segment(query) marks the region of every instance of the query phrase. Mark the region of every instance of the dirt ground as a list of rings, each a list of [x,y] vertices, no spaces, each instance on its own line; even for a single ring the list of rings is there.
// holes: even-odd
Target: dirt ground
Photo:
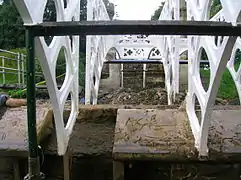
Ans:
[[[116,104],[135,105],[167,105],[167,93],[165,89],[163,88],[158,88],[140,89],[136,90],[129,88],[120,88],[120,89],[109,92],[108,93],[100,92],[99,97],[99,101],[97,101],[101,104]],[[176,98],[176,100],[173,104],[181,104],[181,103],[185,98],[185,93],[179,93]]]

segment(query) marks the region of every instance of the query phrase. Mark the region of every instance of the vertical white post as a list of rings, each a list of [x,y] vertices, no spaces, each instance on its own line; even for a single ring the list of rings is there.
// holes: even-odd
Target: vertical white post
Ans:
[[[21,82],[21,74],[20,70],[21,72],[20,65],[20,54],[18,51],[17,56],[17,61],[18,75],[18,82],[19,86]]]
[[[175,45],[174,44],[175,50],[175,55],[174,53],[175,58],[173,59],[175,59],[174,64],[174,68],[172,72],[174,77],[174,99],[176,98],[176,94],[180,93],[179,92],[180,80],[180,62],[179,64],[180,56],[179,57],[180,49],[180,37],[181,37],[179,34],[177,37],[176,35],[174,39]],[[178,20],[180,20],[180,12],[181,8],[180,5],[182,5],[182,1],[181,3],[180,0],[177,0],[175,6],[176,6],[175,9],[175,18],[173,19]]]
[[[147,87],[146,86],[146,64],[143,64],[143,88]]]
[[[2,57],[2,63],[3,71],[2,69],[3,77],[3,84],[7,83],[6,82],[5,75],[5,59],[6,58]]]
[[[91,69],[91,54],[92,56],[91,50],[92,52],[91,36],[87,35],[89,36],[86,36],[86,63],[85,74],[86,72],[85,79],[85,104],[90,104],[91,102],[91,84],[92,80]],[[93,20],[93,12],[92,1],[87,1],[87,20]]]
[[[85,72],[86,70],[85,74],[86,72],[85,79],[85,104],[90,104],[91,92],[91,64],[90,59],[91,61],[90,52],[91,51],[89,46],[90,46],[89,40],[90,42],[90,37],[88,36],[86,36],[86,65]]]
[[[22,69],[21,67],[22,75],[22,83],[24,86],[25,82],[25,74],[24,61],[24,56],[25,55],[21,54],[21,63]]]
[[[121,86],[123,89],[124,85],[124,66],[125,65],[121,64]]]

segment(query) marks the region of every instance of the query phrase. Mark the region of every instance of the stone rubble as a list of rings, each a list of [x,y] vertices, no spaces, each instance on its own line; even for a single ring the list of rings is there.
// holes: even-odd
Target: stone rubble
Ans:
[[[126,104],[131,105],[129,104],[136,105],[167,105],[167,93],[165,89],[164,88],[160,88],[142,89],[139,91],[128,88],[120,88],[120,89],[109,92],[108,93],[100,92],[99,96],[99,100],[98,103],[101,104]],[[175,104],[180,104],[185,98],[185,93],[179,93],[176,97],[176,102],[173,103]]]

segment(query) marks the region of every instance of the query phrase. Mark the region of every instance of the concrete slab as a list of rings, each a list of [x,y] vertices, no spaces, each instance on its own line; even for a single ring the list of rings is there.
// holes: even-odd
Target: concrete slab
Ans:
[[[218,110],[214,110],[211,117],[211,126],[209,130],[209,138],[208,142],[209,150],[209,159],[212,160],[216,161],[221,160],[221,161],[225,160],[234,161],[241,161],[241,107],[238,108],[240,109]]]
[[[189,126],[187,117],[185,112],[183,112],[173,109],[160,110],[154,109],[119,109],[117,115],[117,120],[115,130],[115,134],[113,152],[114,158],[118,160],[126,160],[130,159],[135,160],[161,160],[174,161],[192,159],[196,159],[196,150],[194,147],[194,139],[191,130]]]
[[[147,106],[141,105],[137,106],[125,105],[97,105],[93,106],[89,105],[80,105],[79,113],[70,141],[70,149],[73,154],[78,157],[88,156],[103,156],[110,159],[113,156],[121,156],[122,151],[118,152],[117,146],[115,146],[114,134],[115,130],[118,109],[130,110],[137,109],[142,111],[144,109],[154,109],[162,111],[166,109],[176,112],[175,114],[176,121],[181,121],[177,124],[183,123],[183,127],[187,128],[186,132],[190,133],[190,137],[191,141],[186,141],[186,146],[180,143],[181,148],[178,148],[180,156],[180,158],[173,148],[173,154],[165,154],[161,155],[155,154],[162,160],[169,160],[200,161],[195,151],[193,144],[192,134],[189,125],[186,114],[182,109],[179,111],[177,110],[178,106]],[[215,138],[218,139],[216,134],[221,130],[221,126],[226,126],[226,123],[231,123],[226,127],[233,126],[227,129],[236,129],[238,135],[241,131],[235,127],[239,127],[239,114],[241,111],[241,106],[214,106],[214,112],[220,112],[223,119],[222,121],[219,117],[213,116],[213,119],[221,120],[221,122],[212,121],[210,129],[209,145],[210,149],[210,153],[209,160],[218,161],[226,161],[241,160],[237,147],[234,147],[238,153],[232,153],[235,151],[231,151],[231,145],[219,144],[220,141],[210,140]],[[57,155],[57,148],[55,131],[42,144],[46,154],[51,155]],[[227,115],[230,111],[232,118],[235,113],[237,119],[231,118]],[[123,153],[127,158],[132,157],[127,153]],[[223,151],[223,147],[230,147],[228,150]],[[64,115],[68,118],[69,109]],[[189,142],[191,147],[187,147]],[[227,139],[222,140],[226,143]],[[227,116],[222,115],[222,114],[226,114]],[[137,158],[134,155],[133,158]],[[217,128],[220,127],[220,130]],[[186,152],[190,153],[185,154]],[[191,153],[194,152],[194,155]],[[216,125],[218,123],[219,126]],[[187,118],[180,118],[185,117]]]
[[[27,156],[28,154],[28,143],[27,138],[28,140],[27,125],[27,109],[26,105],[21,107],[13,108],[7,108],[6,112],[5,112],[0,120],[0,155],[7,156]],[[53,115],[52,111],[47,104],[37,104],[36,108],[37,128],[38,141],[40,142],[41,141],[52,132],[53,128]]]
[[[107,104],[105,105],[80,105],[79,110],[78,116],[70,139],[69,146],[72,153],[76,156],[81,157],[86,155],[91,156],[96,155],[94,156],[102,155],[109,158],[112,158],[112,154],[114,137],[115,123],[116,125],[117,109],[145,109],[149,108],[160,109],[168,109],[177,108],[177,105],[170,106],[166,105],[160,105],[156,106],[150,105],[151,106],[141,105],[117,105]],[[57,155],[57,150],[56,135],[54,131],[51,136],[45,140],[42,144],[46,154],[51,155]],[[66,108],[65,110],[64,117],[65,119],[69,117],[70,109]]]
[[[197,151],[194,145],[194,139],[189,124],[187,116],[185,111],[180,111],[173,109],[162,110],[148,109],[119,109],[117,115],[117,120],[115,130],[115,134],[113,150],[113,156],[115,160],[150,160],[173,161],[183,161],[187,162],[192,161],[199,161],[204,159],[199,159]],[[236,107],[223,110],[217,109],[212,112],[208,142],[209,152],[209,156],[205,161],[226,162],[241,162],[241,108]]]

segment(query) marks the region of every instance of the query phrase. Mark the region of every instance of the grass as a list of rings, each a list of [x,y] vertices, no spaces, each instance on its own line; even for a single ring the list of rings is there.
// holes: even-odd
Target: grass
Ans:
[[[0,74],[0,84],[9,84],[14,84],[18,83],[18,75],[16,74],[11,74],[13,73],[17,73],[17,71],[11,70],[5,70],[5,72],[9,72],[5,74],[5,80],[6,82],[4,83],[3,80],[4,75],[2,74]],[[59,73],[65,72],[65,59],[64,52],[62,49],[59,54],[57,66],[58,68],[56,72],[58,77],[60,75]],[[37,58],[36,63],[36,72],[40,75],[36,76],[36,82],[44,81],[45,80],[41,72],[42,72],[42,70],[39,62]],[[5,59],[4,67],[16,69],[18,68],[18,61],[13,60],[9,60]],[[17,59],[17,55],[15,55],[5,52],[0,52],[0,66],[2,66],[2,60],[1,56],[12,59]],[[18,52],[23,54],[26,55],[26,49],[12,49],[8,51],[19,53]],[[26,72],[26,60],[23,65],[24,65],[24,69]],[[22,65],[20,62],[20,69],[22,69]],[[21,76],[21,82],[22,80],[22,74]],[[64,61],[64,65],[63,67],[63,63]]]
[[[0,78],[0,84],[17,84],[18,82],[18,75],[14,74],[5,74],[5,82],[3,81],[4,77],[1,73]]]
[[[61,49],[58,58],[57,62],[56,77],[57,82],[61,85],[63,83],[65,76],[65,67],[66,69],[65,62],[65,56],[64,51],[65,50]],[[83,87],[84,87],[85,83],[85,54],[80,53],[79,72],[79,85]],[[25,97],[26,95],[26,89],[15,89],[17,90],[12,90],[8,92],[9,95],[13,97]],[[5,84],[16,84],[18,79],[18,75],[9,74],[5,74],[5,78],[6,80]],[[5,67],[13,68],[17,68],[18,66],[17,61],[12,60],[8,62],[6,59],[5,63]],[[43,76],[41,77],[37,77],[36,80],[37,85],[46,85],[45,80]],[[8,53],[2,52],[0,52],[0,56],[4,56],[4,57],[16,59],[17,57]],[[26,53],[25,49],[12,49],[11,52],[20,52],[24,54],[26,54]],[[0,74],[0,84],[3,84],[3,76],[4,75]],[[42,71],[40,66],[36,66],[37,72]],[[10,70],[6,70],[6,72],[15,72]],[[0,67],[2,64],[1,58],[0,57]],[[24,66],[26,66],[25,64],[24,62]]]
[[[229,71],[226,69],[222,77],[221,83],[219,89],[217,97],[223,99],[228,99],[226,100],[234,99],[238,98],[236,87]],[[80,54],[79,78],[79,82],[80,86],[84,87],[85,83],[85,67],[84,54]],[[59,67],[56,72],[56,75],[59,76],[65,73],[65,65],[63,66],[61,65],[65,64],[65,59],[64,52],[65,51],[61,50],[58,59],[57,64]],[[206,90],[209,84],[210,72],[209,70],[205,70],[202,68],[200,68],[200,73],[203,80],[203,85]],[[5,84],[12,84],[17,83],[18,76],[17,75],[9,74],[5,74],[6,80]],[[13,68],[17,68],[17,61],[5,61],[5,67]],[[4,56],[10,58],[16,58],[16,56],[4,52],[0,52],[0,56]],[[25,49],[13,49],[9,51],[16,52],[20,52],[24,54],[26,54],[26,53]],[[18,94],[20,91],[20,97],[22,93],[20,89],[9,93],[12,94]],[[0,74],[0,84],[4,83],[3,82],[3,76],[4,75]],[[43,77],[41,78],[37,78],[37,83],[45,80],[44,79]],[[236,71],[237,70],[240,64],[236,62],[235,67]],[[60,78],[60,85],[63,81],[64,79],[64,75],[63,78]],[[0,65],[2,65],[2,62],[0,58]],[[7,72],[15,72],[13,71],[7,70]],[[40,70],[42,69],[38,69],[38,71]]]
[[[26,55],[26,49],[22,48],[18,48],[16,49],[10,49],[9,51],[16,53],[18,53],[18,52]],[[16,56],[6,52],[0,52],[0,56],[4,56],[10,58],[15,58]],[[1,61],[0,63],[1,65]]]
[[[227,68],[223,74],[221,82],[217,96],[218,98],[230,100],[228,99],[234,99],[238,98],[236,87],[229,71]],[[85,83],[85,63],[84,58],[85,60],[85,56],[84,54],[80,54],[79,78],[79,82],[80,86],[84,87]],[[65,66],[62,66],[65,62],[64,50],[61,50],[58,58],[57,65],[58,63],[59,67],[56,72],[57,76],[61,75],[66,72],[65,71]],[[209,84],[210,72],[209,70],[205,70],[202,68],[200,68],[200,73],[203,80],[203,85],[206,90]],[[6,83],[9,84],[17,83],[18,75],[6,74]],[[17,60],[16,62],[12,61],[6,61],[4,66],[11,68],[17,68]],[[0,56],[4,56],[10,58],[16,58],[16,56],[4,52],[0,52]],[[26,50],[24,49],[13,49],[9,51],[16,52],[22,52],[20,53],[26,54]],[[1,73],[0,75],[0,84],[4,83],[3,82],[3,77]],[[43,76],[42,78],[37,78],[37,82],[45,81],[44,80]],[[236,63],[235,66],[236,71],[241,63]],[[2,65],[2,62],[0,57],[0,65]],[[41,71],[40,67],[38,67],[38,71]],[[8,72],[14,72],[9,70],[8,70]],[[59,81],[64,81],[61,77],[62,80]]]
[[[2,66],[3,61],[1,57],[6,57],[4,64],[5,67],[10,68],[17,69],[18,67],[18,62],[17,60],[18,56],[16,55],[5,52],[0,52],[0,66]],[[11,70],[5,70],[6,74],[5,75],[5,80],[6,82],[4,83],[3,80],[4,75],[2,74],[0,74],[0,84],[10,84],[14,84],[18,83],[18,76],[17,71]],[[26,51],[27,50],[18,48],[19,49],[14,49],[8,50],[12,52],[18,53],[18,52],[23,54],[26,55]],[[20,61],[20,69],[22,69],[22,65]],[[25,62],[24,64],[24,68],[26,69]],[[22,82],[22,74],[20,77]],[[14,73],[16,74],[11,74]],[[8,58],[10,59],[7,59]]]
[[[238,98],[238,95],[235,84],[230,73],[228,69],[227,68],[223,74],[221,82],[219,88],[217,96],[219,98],[229,100]],[[201,77],[203,80],[203,85],[205,90],[207,90],[207,88],[209,85],[210,72],[209,70],[205,70],[200,68],[200,73]],[[235,64],[235,70],[238,66],[239,68],[239,64]]]
[[[229,73],[228,69],[226,69],[222,77],[221,83],[219,89],[217,97],[223,99],[228,99],[226,100],[234,99],[238,98],[236,87],[230,73]],[[80,86],[84,87],[85,83],[85,67],[84,54],[80,54],[79,78],[79,82]],[[209,84],[210,72],[209,70],[205,70],[202,68],[200,68],[200,73],[203,80],[203,86],[204,86],[206,90]],[[65,66],[61,67],[62,64],[65,63],[64,57],[64,53],[62,50],[59,55],[58,65],[60,66],[56,73],[57,76],[62,75],[65,71]],[[6,75],[6,79],[9,84],[18,82],[17,81],[17,75],[7,74]],[[20,90],[15,90],[17,91],[10,91],[10,94],[16,94],[19,96],[23,96],[20,94],[24,93]],[[6,67],[15,68],[17,67],[17,63],[15,63],[11,62],[6,65]],[[0,56],[6,56],[10,58],[14,58],[14,57],[7,53],[0,53]],[[11,51],[17,52],[20,51],[20,52],[25,53],[25,49],[16,49]],[[236,71],[237,70],[240,64],[236,62],[235,67]],[[0,84],[3,83],[2,80],[2,76],[0,73]],[[40,78],[37,82],[37,83],[45,80],[42,77],[40,81]],[[62,80],[59,81],[64,81],[61,77]],[[1,66],[1,62],[0,60],[0,64]]]

